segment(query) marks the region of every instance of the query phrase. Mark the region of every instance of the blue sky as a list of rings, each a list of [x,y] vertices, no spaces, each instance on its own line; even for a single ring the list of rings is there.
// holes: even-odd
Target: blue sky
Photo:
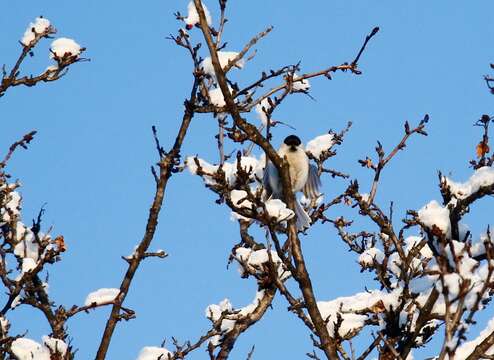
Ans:
[[[12,66],[20,51],[19,41],[28,23],[43,14],[58,28],[58,36],[72,37],[88,49],[85,54],[91,61],[74,65],[63,80],[30,88],[14,88],[0,99],[1,128],[0,149],[6,150],[13,141],[34,128],[39,132],[29,151],[19,151],[9,165],[9,172],[23,183],[25,223],[35,216],[40,207],[46,204],[45,227],[54,226],[54,234],[64,234],[69,249],[62,261],[50,269],[50,293],[57,304],[82,304],[88,292],[103,287],[118,287],[126,265],[119,256],[129,254],[141,239],[154,187],[149,168],[157,159],[151,135],[151,125],[156,125],[165,148],[172,143],[180,121],[183,101],[190,91],[192,66],[186,53],[164,38],[180,26],[172,15],[177,10],[185,12],[188,0],[147,1],[144,5],[133,2],[87,0],[83,2],[25,0],[21,2],[9,1],[0,14],[0,62]],[[438,199],[437,170],[452,174],[456,180],[466,180],[470,173],[467,162],[473,155],[480,133],[472,124],[484,113],[492,113],[492,99],[482,79],[494,59],[492,18],[494,4],[489,1],[356,1],[269,2],[253,1],[230,1],[225,39],[229,50],[237,51],[255,34],[272,24],[275,30],[257,46],[258,53],[242,72],[233,75],[243,85],[264,70],[301,61],[304,73],[352,60],[366,35],[375,25],[382,28],[361,59],[362,76],[338,73],[331,82],[320,78],[311,82],[314,101],[303,95],[292,96],[277,112],[275,118],[294,126],[304,142],[331,129],[341,130],[350,119],[354,125],[337,157],[330,160],[330,166],[352,174],[367,189],[371,181],[370,174],[359,167],[357,160],[371,154],[378,138],[387,150],[401,138],[403,121],[418,122],[426,112],[430,114],[429,137],[414,138],[385,171],[377,200],[384,206],[394,200],[396,220],[403,218],[406,209],[418,209],[431,200]],[[153,249],[163,248],[171,255],[165,260],[147,260],[137,274],[126,304],[137,312],[137,319],[118,325],[107,359],[133,359],[144,345],[159,345],[164,338],[197,339],[209,326],[203,312],[206,306],[228,297],[236,307],[251,302],[256,287],[253,281],[240,279],[235,268],[225,269],[230,249],[238,241],[237,224],[229,220],[229,210],[214,203],[215,198],[198,179],[185,172],[171,178]],[[302,241],[319,300],[352,294],[374,286],[369,275],[360,274],[358,264],[329,226],[319,224]],[[302,358],[312,345],[301,322],[286,312],[286,302],[279,298],[263,320],[241,337],[232,359],[243,359],[253,344],[257,345],[254,358]],[[94,356],[108,311],[99,310],[72,320],[68,326],[80,360]],[[215,123],[210,116],[196,116],[182,150],[184,155],[200,154],[204,158],[216,162]],[[29,330],[29,338],[38,339],[49,331],[37,313],[25,308],[12,313],[13,331]],[[48,52],[49,41],[45,40],[23,66],[23,73],[37,73],[49,65]],[[467,219],[477,235],[491,219],[486,214],[490,201],[483,201]],[[329,197],[344,189],[346,182],[325,178],[324,191]],[[276,145],[292,130],[280,126],[273,135]],[[205,1],[217,21],[217,3]],[[489,308],[480,319],[482,324],[493,312]],[[192,31],[194,41],[201,39],[198,30]],[[205,358],[202,350],[190,359]],[[357,227],[367,226],[356,215]],[[239,149],[230,143],[227,150]],[[255,114],[247,118],[256,122]]]

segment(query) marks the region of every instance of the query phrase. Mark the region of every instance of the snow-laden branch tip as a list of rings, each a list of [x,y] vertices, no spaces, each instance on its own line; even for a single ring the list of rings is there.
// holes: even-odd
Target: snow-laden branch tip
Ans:
[[[67,352],[68,346],[63,340],[58,339],[47,336],[43,336],[42,338],[43,342],[44,345],[49,349],[51,353],[55,354],[57,353],[63,358]]]
[[[343,338],[348,339],[358,334],[364,326],[366,321],[371,316],[396,307],[399,302],[399,292],[388,293],[378,290],[371,290],[373,291],[360,293],[347,297],[342,297],[329,301],[321,301],[317,303],[319,309],[323,318],[328,319],[327,327],[331,337],[335,335],[337,329],[338,335]]]
[[[273,220],[278,223],[286,221],[294,217],[295,213],[290,209],[287,206],[282,200],[278,199],[269,199],[263,203],[266,210],[267,215]],[[253,207],[253,203],[247,199],[247,192],[243,190],[233,190],[229,193],[233,204],[239,208],[252,209]],[[232,214],[232,219],[241,219],[246,220],[245,217],[233,211]],[[257,208],[257,211],[262,211],[262,208]]]
[[[202,159],[198,158],[196,164],[196,157],[190,156],[186,158],[185,163],[189,171],[193,174],[200,175],[208,186],[217,184],[212,175],[216,174],[221,166],[219,165],[213,165]],[[242,156],[240,159],[240,165],[243,170],[250,173],[249,177],[253,180],[257,177],[261,179],[264,167],[264,163],[251,156]],[[225,162],[222,167],[221,167],[225,175],[225,181],[232,186],[236,180],[238,167],[237,166],[237,159],[232,162]],[[199,167],[206,174],[202,175],[199,172]]]
[[[226,104],[223,94],[220,88],[218,87],[214,87],[208,90],[208,91],[210,99],[212,105],[214,105],[218,107],[224,107]],[[229,87],[229,88],[231,92],[231,87]]]
[[[195,25],[199,23],[199,16],[197,10],[193,1],[190,1],[188,5],[188,14],[186,18],[184,18],[184,21],[188,30],[192,29]],[[204,10],[206,18],[207,23],[210,27],[212,24],[212,19],[209,11],[207,7],[202,2],[202,6]]]
[[[433,200],[419,210],[418,213],[419,220],[428,228],[432,230],[436,227],[445,235],[449,238],[451,234],[450,212],[449,212],[448,208],[442,206],[435,200]]]
[[[27,338],[18,338],[12,342],[11,346],[11,350],[14,355],[20,360],[30,360],[34,359],[39,360],[50,360],[50,353],[48,349],[35,341]]]
[[[246,209],[252,209],[254,205],[251,201],[247,200],[248,194],[246,191],[242,190],[235,190],[235,189],[230,192],[230,198],[234,206],[241,209],[243,208]],[[234,211],[232,211],[231,215],[231,219],[234,220],[248,220],[247,218],[241,215]]]
[[[24,258],[23,260],[22,258],[21,274],[23,274],[30,271],[34,269],[37,265],[36,261],[31,258]]]
[[[73,57],[78,58],[84,49],[76,42],[72,39],[63,37],[55,40],[51,43],[50,50],[50,58],[54,59],[58,61],[64,58],[71,58]]]
[[[264,289],[256,292],[254,300],[246,306],[239,309],[234,309],[228,298],[224,299],[218,304],[212,304],[207,307],[205,311],[205,316],[213,322],[219,321],[223,315],[221,322],[220,330],[225,334],[231,331],[234,327],[237,320],[250,314],[258,307],[265,294]],[[214,346],[218,346],[221,343],[222,335],[212,336],[209,342]]]
[[[173,356],[171,352],[165,348],[159,347],[146,346],[141,349],[136,360],[154,360],[158,359],[167,360],[169,356]]]
[[[98,304],[108,303],[114,301],[117,296],[119,295],[120,291],[120,289],[114,288],[102,288],[90,293],[87,297],[84,304],[85,306],[89,306],[93,304],[100,305]]]
[[[452,195],[457,199],[464,199],[468,197],[479,190],[480,188],[492,186],[494,183],[494,168],[485,166],[487,167],[482,167],[476,170],[467,181],[463,183],[455,182],[447,177],[443,176],[442,180],[443,180],[450,190]]]
[[[288,208],[286,204],[282,200],[278,199],[270,199],[265,202],[266,211],[270,217],[274,219],[278,222],[286,221],[294,217],[295,215],[294,211]]]
[[[326,134],[318,136],[308,142],[306,146],[306,151],[313,155],[315,159],[319,159],[322,153],[331,149],[331,148],[336,142],[334,134]]]
[[[269,254],[267,249],[253,250],[249,248],[240,247],[235,250],[234,255],[239,264],[239,271],[242,276],[250,272],[255,272],[260,273],[264,271],[262,266],[268,263],[270,255],[272,261],[276,268],[278,276],[282,282],[292,275],[284,266],[276,251],[271,250]]]
[[[371,247],[367,249],[361,254],[360,255],[358,261],[361,266],[365,268],[366,267],[370,267],[375,263],[381,264],[383,261],[385,256],[384,254],[379,248],[375,247]]]
[[[18,192],[14,191],[8,191],[7,186],[5,185],[0,187],[0,191],[6,191],[7,200],[4,206],[0,208],[0,226],[10,221],[12,216],[19,216],[21,208],[21,203],[22,197]]]
[[[23,36],[21,40],[21,43],[25,46],[29,46],[31,43],[35,38],[37,34],[41,34],[45,32],[49,29],[51,25],[49,20],[40,16],[35,19],[35,21],[30,23]]]
[[[221,51],[217,52],[220,64],[223,69],[229,64],[229,62],[234,60],[238,56],[239,52],[227,51]],[[214,78],[215,77],[215,73],[211,57],[206,57],[201,63],[199,67],[203,69],[204,73],[209,75]],[[233,66],[241,69],[244,67],[245,63],[244,59],[239,59]]]

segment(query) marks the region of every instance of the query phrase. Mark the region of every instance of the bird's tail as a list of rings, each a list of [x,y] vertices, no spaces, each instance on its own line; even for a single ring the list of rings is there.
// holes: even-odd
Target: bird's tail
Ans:
[[[296,226],[298,231],[304,231],[310,227],[311,221],[310,217],[307,213],[303,208],[297,199],[296,198],[295,202]]]

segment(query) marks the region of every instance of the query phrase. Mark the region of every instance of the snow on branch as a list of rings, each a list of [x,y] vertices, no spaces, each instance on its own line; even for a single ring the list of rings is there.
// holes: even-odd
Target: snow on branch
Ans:
[[[188,5],[187,10],[188,12],[187,17],[183,18],[184,23],[185,22],[187,30],[191,30],[193,27],[199,23],[199,16],[197,12],[197,10],[193,1],[190,1]],[[205,5],[203,3],[203,7],[208,25],[212,26],[212,18],[209,11]]]
[[[224,70],[228,67],[235,67],[241,69],[244,67],[245,63],[244,59],[236,59],[239,54],[238,52],[228,51],[219,51],[218,54],[220,65]],[[205,73],[206,74],[214,78],[215,76],[215,70],[214,70],[211,57],[207,57],[201,62],[200,66]]]
[[[2,77],[0,83],[0,98],[4,95],[8,88],[22,85],[30,87],[35,85],[40,82],[49,82],[58,80],[66,74],[70,65],[80,61],[87,60],[80,57],[85,48],[76,43],[74,40],[66,38],[60,38],[53,41],[50,50],[50,58],[56,60],[56,65],[49,66],[42,72],[37,75],[20,75],[21,66],[28,54],[34,57],[34,50],[41,39],[51,37],[57,31],[48,19],[40,16],[35,19],[34,22],[30,23],[21,40],[22,50],[14,66],[8,72],[5,66],[2,71]]]
[[[452,196],[456,199],[463,200],[484,189],[489,189],[493,187],[494,183],[494,169],[491,167],[485,166],[475,170],[475,171],[467,181],[463,183],[455,182],[447,177],[443,176],[441,179],[444,187],[448,188]]]
[[[54,33],[55,29],[51,25],[49,20],[40,16],[35,19],[34,22],[31,22],[25,32],[21,40],[22,45],[28,47],[36,40],[37,36],[45,36],[44,34]]]
[[[120,292],[120,289],[114,288],[102,288],[88,294],[88,295],[84,303],[85,306],[98,305],[109,303],[113,302]]]
[[[267,295],[264,290],[259,290],[252,301],[253,302],[241,308],[235,309],[227,298],[225,299],[218,304],[212,304],[207,307],[205,311],[206,317],[220,329],[222,335],[216,335],[210,339],[210,344],[215,347],[220,345],[222,342],[224,337],[228,335],[228,333],[235,329],[237,322],[242,322],[244,318],[251,316],[255,310],[262,306],[263,302],[267,300]]]

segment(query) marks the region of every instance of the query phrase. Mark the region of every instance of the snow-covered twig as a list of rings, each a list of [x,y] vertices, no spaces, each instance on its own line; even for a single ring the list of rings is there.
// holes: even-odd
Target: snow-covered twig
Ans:
[[[0,98],[4,95],[8,88],[22,85],[30,87],[35,85],[40,82],[49,82],[58,80],[66,74],[69,66],[75,63],[86,59],[80,58],[80,54],[86,49],[77,44],[71,39],[62,38],[55,40],[52,44],[52,57],[57,61],[57,65],[48,67],[45,71],[36,76],[19,76],[20,67],[28,54],[32,55],[35,47],[42,38],[47,38],[56,33],[56,29],[51,25],[49,21],[41,17],[39,17],[30,25],[21,41],[22,51],[18,59],[8,74],[4,66],[3,70],[3,75],[0,82]],[[62,54],[60,49],[64,49]]]

